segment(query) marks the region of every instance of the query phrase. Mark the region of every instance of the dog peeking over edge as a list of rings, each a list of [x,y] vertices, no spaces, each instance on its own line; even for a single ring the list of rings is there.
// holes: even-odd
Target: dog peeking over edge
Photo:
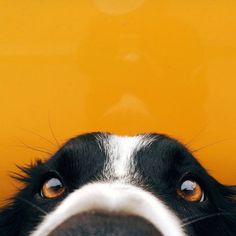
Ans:
[[[142,134],[130,137],[124,137],[106,133],[89,133],[73,138],[66,143],[46,162],[39,161],[33,166],[20,168],[25,174],[15,177],[25,183],[25,187],[17,193],[10,203],[0,211],[0,236],[7,236],[25,235],[36,236],[138,236],[179,236],[212,235],[217,236],[222,235],[236,236],[236,186],[224,186],[211,177],[192,155],[184,145],[173,139],[161,134]]]

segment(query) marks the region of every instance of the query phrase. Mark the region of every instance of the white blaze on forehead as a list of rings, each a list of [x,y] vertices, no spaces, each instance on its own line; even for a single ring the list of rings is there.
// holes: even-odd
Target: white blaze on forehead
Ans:
[[[108,178],[116,177],[115,178],[123,180],[128,178],[130,173],[133,171],[134,165],[134,157],[135,153],[141,149],[146,147],[154,141],[154,137],[147,134],[142,135],[132,136],[122,136],[112,135],[98,136],[98,140],[105,150],[106,154],[108,158],[106,165],[102,174]]]

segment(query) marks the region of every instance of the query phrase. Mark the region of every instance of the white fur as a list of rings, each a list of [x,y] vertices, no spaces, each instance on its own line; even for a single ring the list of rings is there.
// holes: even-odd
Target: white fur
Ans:
[[[130,173],[132,173],[134,167],[133,162],[135,153],[141,149],[146,147],[154,141],[154,138],[147,134],[142,135],[132,136],[122,136],[112,135],[102,136],[98,136],[98,140],[99,142],[105,150],[108,158],[103,174],[107,179],[111,179],[115,178],[117,180],[121,182],[130,182]]]
[[[63,201],[55,211],[46,216],[44,220],[37,230],[30,235],[33,236],[46,236],[62,223],[72,216],[83,212],[105,210],[109,212],[119,213],[120,212],[142,217],[150,222],[165,236],[184,236],[185,234],[181,228],[179,220],[161,201],[152,195],[152,194],[132,185],[115,183],[111,184],[105,183],[96,183],[92,184],[88,184],[72,193]]]
[[[105,176],[105,181],[109,181],[111,183],[97,183],[89,184],[71,194],[60,204],[58,208],[47,216],[37,230],[30,235],[33,236],[46,236],[53,230],[63,222],[72,216],[81,213],[91,211],[104,211],[116,213],[126,213],[126,214],[139,216],[144,218],[150,222],[165,236],[183,236],[185,235],[180,225],[178,218],[158,199],[148,192],[142,189],[129,184],[134,177],[132,175],[134,168],[134,160],[136,152],[143,148],[147,148],[155,139],[150,135],[139,135],[131,137],[124,137],[115,135],[103,134],[96,136],[99,144],[103,150],[105,149],[107,160],[102,174]]]

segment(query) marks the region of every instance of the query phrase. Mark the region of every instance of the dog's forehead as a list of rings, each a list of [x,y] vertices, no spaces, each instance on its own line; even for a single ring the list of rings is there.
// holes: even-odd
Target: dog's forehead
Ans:
[[[157,138],[153,135],[147,134],[143,134],[132,136],[121,136],[110,134],[103,134],[96,136],[98,142],[101,147],[105,152],[107,158],[105,167],[103,171],[104,176],[109,178],[113,177],[118,178],[127,178],[134,170],[135,166],[134,162],[135,154],[142,149],[148,148]]]
[[[93,152],[93,148],[99,148],[103,152],[105,151],[107,155],[111,155],[120,154],[120,155],[133,152],[147,147],[153,143],[153,142],[158,140],[161,135],[150,133],[134,135],[135,136],[123,136],[107,133],[97,132],[99,133],[91,133],[78,136],[69,140],[62,148],[65,151],[69,152],[75,150],[84,150]]]
[[[113,134],[107,133],[98,133],[93,135],[101,150],[105,151],[106,155],[113,158],[113,160],[120,159],[118,158],[126,159],[131,156],[135,155],[139,152],[146,153],[163,152],[161,153],[167,152],[165,153],[177,151],[184,152],[188,152],[187,148],[176,140],[165,135],[154,133],[150,133],[140,134],[132,136],[121,136]]]
[[[168,152],[181,151],[188,152],[186,148],[180,143],[176,140],[164,135],[156,133],[151,133],[139,134],[132,136],[122,136],[109,133],[98,132],[96,133],[91,133],[78,136],[70,140],[62,147],[62,151],[68,155],[79,156],[82,158],[84,156],[88,159],[97,157],[98,162],[102,156],[108,160],[105,162],[112,162],[121,167],[124,162],[132,161],[132,157],[133,159],[137,153],[142,153],[141,155],[163,154]]]
[[[59,160],[60,166],[63,170],[69,166],[72,168],[69,172],[78,173],[84,177],[95,176],[101,176],[105,178],[105,180],[120,180],[125,182],[129,182],[132,180],[142,179],[144,175],[148,176],[152,175],[152,171],[156,175],[171,169],[171,165],[175,167],[175,156],[177,152],[186,153],[185,147],[176,140],[161,134],[152,133],[140,134],[132,136],[121,136],[113,134],[100,132],[98,133],[91,133],[78,136],[68,141],[61,150],[60,154],[54,160]],[[186,159],[183,154],[183,158],[176,158],[179,159]],[[70,160],[70,164],[68,164],[68,160]],[[166,164],[162,165],[164,161]],[[158,174],[156,171],[158,168]]]
[[[133,136],[122,136],[111,134],[102,133],[95,135],[97,141],[100,146],[100,147],[104,148],[107,154],[111,156],[123,157],[124,156],[131,155],[136,151],[146,148],[152,144],[155,140],[157,140],[158,135],[150,134],[140,134]]]
[[[162,160],[170,157],[169,153],[174,156],[175,150],[184,150],[184,146],[172,139],[164,135],[149,133],[132,136],[120,136],[112,134],[101,133],[96,135],[96,139],[101,149],[105,152],[106,160],[103,171],[103,175],[108,179],[124,180],[129,182],[135,178],[138,179],[142,178],[140,172],[146,169],[152,168],[155,163],[156,167],[160,168]],[[169,168],[169,166],[167,165],[161,169]]]

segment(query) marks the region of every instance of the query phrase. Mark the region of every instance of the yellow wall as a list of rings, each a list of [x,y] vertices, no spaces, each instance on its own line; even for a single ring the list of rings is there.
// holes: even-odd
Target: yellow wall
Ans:
[[[71,0],[28,0],[18,1],[0,0],[0,7],[0,133],[0,200],[15,191],[17,184],[8,177],[11,171],[15,171],[15,163],[24,164],[36,158],[48,156],[28,148],[57,150],[54,146],[34,133],[44,137],[56,143],[50,131],[50,123],[58,140],[61,144],[69,137],[84,132],[102,130],[125,134],[130,134],[149,131],[162,132],[172,135],[189,144],[191,150],[207,146],[195,153],[205,167],[222,182],[235,185],[236,175],[236,51],[236,0],[202,0],[195,1],[179,0],[83,0],[79,1]]]

